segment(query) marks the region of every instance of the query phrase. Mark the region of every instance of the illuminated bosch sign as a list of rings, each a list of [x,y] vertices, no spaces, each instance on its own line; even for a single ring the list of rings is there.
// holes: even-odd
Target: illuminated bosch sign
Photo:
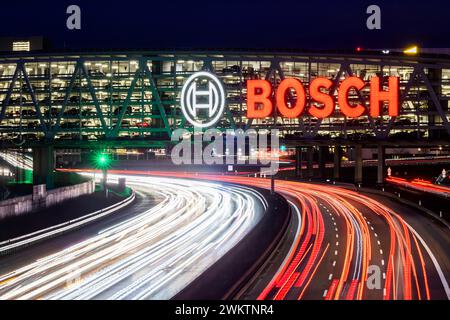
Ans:
[[[300,116],[305,112],[307,100],[307,94],[304,86],[300,80],[293,78],[286,78],[280,82],[275,92],[272,91],[272,86],[270,82],[266,80],[247,80],[247,118],[263,118],[271,116],[274,110],[274,101],[279,115],[288,118],[295,118]],[[399,77],[388,77],[387,86],[386,91],[382,86],[380,77],[373,77],[370,81],[370,93],[369,114],[373,117],[377,117],[382,115],[382,106],[385,102],[388,106],[388,115],[392,117],[399,115]],[[318,118],[326,118],[332,115],[336,107],[336,100],[334,96],[329,93],[334,83],[330,79],[324,78],[316,78],[310,83],[309,90],[310,103],[307,112],[312,116]],[[356,118],[362,116],[366,111],[366,107],[358,103],[350,103],[349,98],[351,91],[358,93],[366,87],[366,83],[360,78],[351,76],[342,81],[338,88],[337,102],[341,113],[348,117]]]
[[[219,120],[223,113],[225,105],[225,95],[222,83],[220,81],[216,76],[209,72],[203,71],[192,74],[189,78],[188,78],[183,87],[181,93],[181,109],[187,121],[196,127],[203,128],[209,127],[213,125]]]
[[[366,105],[349,100],[349,96],[361,95],[364,88],[370,90],[369,115],[373,117],[380,117],[386,104],[389,116],[394,117],[399,115],[399,77],[387,77],[387,82],[383,85],[380,77],[372,77],[369,84],[360,78],[352,76],[343,80],[337,88],[337,98],[332,94],[333,88],[333,81],[327,78],[317,77],[310,83],[308,95],[304,85],[299,79],[291,78],[282,79],[275,91],[268,80],[247,80],[247,118],[263,118],[273,116],[276,107],[278,116],[289,118],[297,118],[306,113],[320,119],[330,117],[335,111],[337,102],[340,112],[347,117],[357,118],[366,114]],[[225,107],[225,93],[222,83],[216,76],[209,72],[201,71],[190,76],[185,83],[181,92],[181,109],[187,121],[195,127],[203,128],[212,127],[221,117]]]

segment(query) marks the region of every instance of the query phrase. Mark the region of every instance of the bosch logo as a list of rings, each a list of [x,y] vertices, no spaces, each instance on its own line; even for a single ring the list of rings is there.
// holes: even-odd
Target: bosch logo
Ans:
[[[219,120],[223,113],[225,105],[225,95],[223,86],[219,79],[210,72],[202,71],[193,74],[188,78],[183,87],[181,93],[181,108],[184,116],[189,123],[196,127],[204,128],[212,126]]]

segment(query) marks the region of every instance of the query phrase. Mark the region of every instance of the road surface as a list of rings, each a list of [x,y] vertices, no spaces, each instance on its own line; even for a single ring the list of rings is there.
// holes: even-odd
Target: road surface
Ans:
[[[257,299],[445,299],[450,299],[450,290],[448,286],[450,259],[450,232],[445,226],[434,223],[420,213],[381,197],[377,199],[354,191],[338,187],[316,184],[285,181],[277,181],[276,186],[277,190],[291,201],[298,216],[297,233],[288,256],[262,292],[258,295]],[[267,179],[232,178],[225,180],[268,188],[269,183]]]
[[[296,223],[291,226],[294,235],[285,256],[277,258],[282,262],[276,271],[256,295],[246,295],[247,298],[270,299],[386,299],[450,299],[450,289],[448,283],[450,276],[450,229],[415,210],[382,197],[364,194],[338,186],[281,180],[277,180],[275,189],[289,200],[297,216]],[[270,189],[270,179],[252,178],[238,176],[196,175],[198,179],[217,180]],[[172,173],[173,176],[184,177],[189,175],[181,173]],[[170,173],[151,172],[154,175]]]

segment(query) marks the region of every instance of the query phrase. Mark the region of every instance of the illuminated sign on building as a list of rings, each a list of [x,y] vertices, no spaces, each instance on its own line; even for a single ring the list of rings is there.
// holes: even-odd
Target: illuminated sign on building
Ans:
[[[181,93],[181,109],[187,121],[196,127],[204,128],[209,127],[216,123],[219,120],[223,113],[225,105],[225,95],[222,83],[220,81],[216,76],[209,72],[203,71],[192,74],[189,78],[188,78],[183,87]]]
[[[295,118],[301,116],[304,112],[306,107],[307,97],[305,88],[300,80],[293,78],[286,78],[280,82],[273,98],[272,97],[272,86],[270,82],[266,80],[247,80],[247,118],[263,118],[271,116],[274,111],[274,100],[279,115],[288,118]],[[376,77],[372,77],[370,81],[370,93],[369,114],[373,117],[377,117],[382,115],[382,105],[386,102],[388,105],[388,114],[392,117],[399,115],[399,77],[389,77],[387,90],[382,89],[380,78]],[[332,88],[333,83],[330,79],[324,78],[316,78],[311,83],[309,87],[309,93],[311,100],[309,108],[307,112],[312,116],[318,118],[326,118],[333,114],[336,108],[335,99],[331,94],[323,92]],[[347,117],[356,118],[361,116],[365,113],[366,109],[364,105],[349,102],[350,91],[360,92],[366,87],[366,83],[360,78],[351,76],[342,81],[338,88],[338,92],[337,101],[341,112]],[[291,88],[295,92],[296,100],[289,99],[288,95],[292,95]]]

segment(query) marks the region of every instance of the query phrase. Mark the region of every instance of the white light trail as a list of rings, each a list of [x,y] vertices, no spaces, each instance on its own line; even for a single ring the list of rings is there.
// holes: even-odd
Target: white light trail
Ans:
[[[129,219],[116,223],[84,241],[52,254],[10,272],[0,277],[0,299],[169,299],[189,284],[233,247],[257,224],[266,208],[267,204],[260,194],[250,188],[191,180],[159,177],[126,176],[127,182],[140,196],[156,196],[159,203],[153,207],[142,212],[137,212]],[[123,175],[108,175],[112,182]]]

